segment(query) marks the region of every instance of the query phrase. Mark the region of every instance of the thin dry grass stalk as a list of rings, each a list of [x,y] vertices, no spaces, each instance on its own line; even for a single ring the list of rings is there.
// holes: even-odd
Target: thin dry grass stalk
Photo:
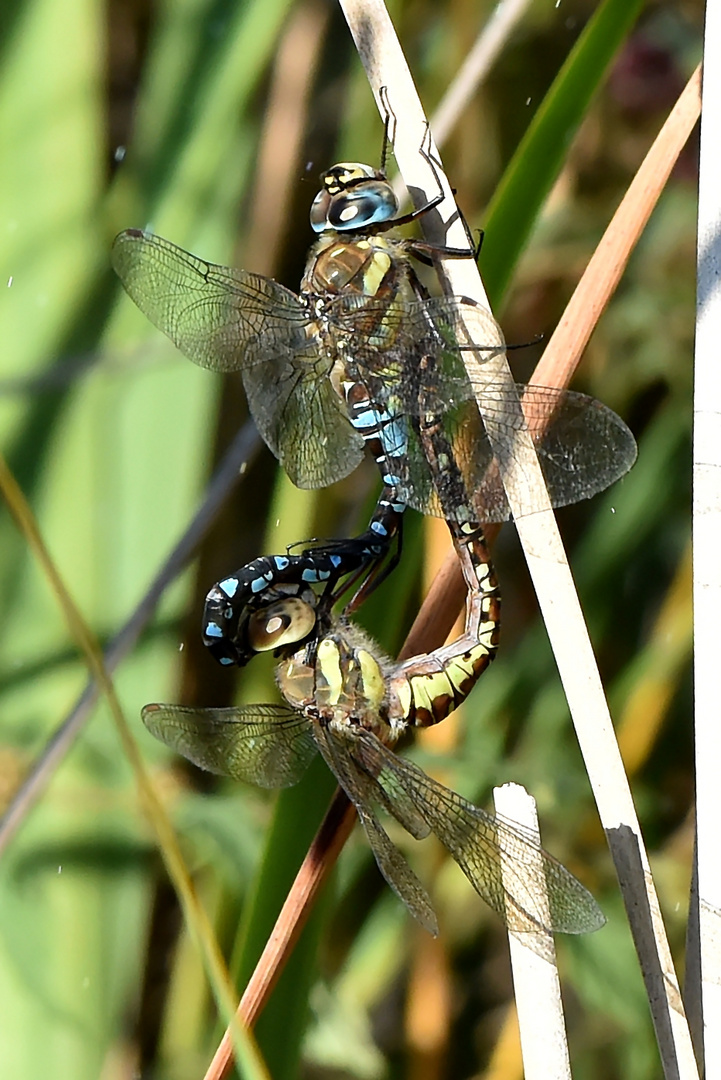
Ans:
[[[721,67],[718,60],[721,47],[721,10],[718,4],[707,3],[704,37],[703,112],[701,127],[697,255],[697,307],[694,380],[693,491],[694,716],[696,800],[696,840],[688,935],[685,998],[692,1024],[698,1057],[707,1078],[721,1075],[721,863],[718,856],[718,827],[721,814],[719,714],[718,618],[721,599],[721,567],[717,550],[721,525],[721,372],[718,359],[721,313],[720,267],[721,263],[721,215],[719,197],[721,178]]]
[[[260,439],[253,425],[248,422],[239,432],[228,449],[209,484],[202,502],[193,518],[161,567],[138,604],[103,654],[104,668],[111,675],[132,651],[157,610],[158,603],[169,586],[183,570],[213,524],[228,496],[237,484],[244,468],[253,460],[260,446]],[[101,693],[101,687],[92,672],[86,687],[68,714],[54,731],[10,802],[0,822],[0,859],[33,806],[40,799],[61,763],[89,720]]]
[[[431,120],[431,125],[437,145],[442,145],[453,129],[481,83],[485,79],[503,48],[529,6],[531,0],[500,0],[481,31]]]
[[[619,283],[631,254],[667,182],[679,155],[699,118],[701,105],[701,68],[699,64],[692,75],[637,172],[614,216],[592,256],[558,324],[530,381],[544,386],[568,386],[593,331]]]

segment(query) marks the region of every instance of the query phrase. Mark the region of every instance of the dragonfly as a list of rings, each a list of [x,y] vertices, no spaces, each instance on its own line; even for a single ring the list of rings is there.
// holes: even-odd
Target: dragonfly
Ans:
[[[355,540],[329,541],[306,548],[308,574],[321,573],[334,582],[351,566],[359,571],[361,599],[393,568],[400,554],[402,514],[406,506],[458,521],[505,521],[511,515],[489,437],[512,453],[520,425],[519,394],[553,506],[566,505],[602,491],[628,470],[637,456],[633,434],[612,410],[584,394],[534,386],[500,387],[491,373],[471,383],[462,360],[468,348],[482,367],[505,350],[502,332],[489,311],[466,297],[430,297],[415,272],[413,260],[429,263],[441,255],[470,256],[471,251],[437,248],[419,240],[388,236],[389,230],[410,223],[438,204],[442,195],[404,216],[385,173],[362,163],[341,162],[326,171],[310,212],[310,223],[319,238],[311,248],[299,294],[262,275],[208,263],[150,232],[129,228],[115,237],[112,264],[134,302],[192,361],[215,372],[240,372],[251,413],[262,436],[297,487],[318,488],[340,480],[357,467],[367,447],[378,464],[384,488],[367,530]],[[438,496],[437,474],[426,458],[419,428],[423,415],[439,416],[462,476],[462,495],[454,507]],[[248,599],[275,585],[286,561],[270,556],[250,582],[232,573],[210,591],[234,621]],[[224,623],[207,618],[204,638],[222,664],[240,662],[226,638]],[[523,510],[534,511],[539,494],[529,489]],[[475,397],[483,394],[484,420],[480,418]]]
[[[254,654],[274,650],[279,657],[277,682],[286,704],[258,704],[232,708],[203,708],[153,703],[143,709],[143,722],[153,735],[203,769],[267,788],[283,788],[297,783],[318,751],[355,807],[382,875],[413,916],[434,936],[439,929],[430,896],[380,822],[380,809],[390,815],[418,840],[434,834],[458,864],[477,893],[518,933],[540,929],[579,934],[597,929],[606,921],[595,899],[574,876],[519,827],[476,806],[433,779],[412,762],[392,750],[404,731],[439,723],[465,699],[496,653],[500,612],[498,585],[480,527],[449,521],[468,590],[464,633],[453,643],[431,653],[393,664],[350,620],[336,618],[312,587],[297,578],[293,594],[268,590],[245,622],[245,648]]]

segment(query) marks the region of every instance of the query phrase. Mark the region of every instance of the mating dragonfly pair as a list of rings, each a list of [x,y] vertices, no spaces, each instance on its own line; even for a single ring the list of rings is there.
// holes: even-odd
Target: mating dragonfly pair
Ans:
[[[203,638],[221,664],[244,664],[259,652],[274,650],[279,657],[278,683],[287,705],[257,705],[234,709],[192,709],[168,705],[147,705],[142,718],[153,734],[203,768],[271,788],[297,783],[314,752],[319,750],[357,810],[382,874],[414,916],[434,934],[438,927],[428,895],[384,830],[375,808],[391,813],[416,839],[434,832],[480,894],[512,928],[585,932],[603,925],[603,914],[584,886],[522,831],[467,802],[390,749],[408,727],[438,723],[463,701],[496,652],[500,604],[497,584],[479,522],[504,521],[511,515],[489,440],[511,452],[519,429],[519,395],[553,505],[564,505],[598,493],[627,471],[637,454],[632,434],[611,410],[582,394],[519,386],[511,398],[489,378],[472,385],[462,359],[468,348],[481,364],[504,350],[502,334],[489,312],[465,297],[429,298],[414,272],[411,256],[427,263],[440,254],[473,255],[383,235],[436,206],[442,196],[404,217],[385,175],[361,164],[342,163],[327,171],[311,209],[311,225],[320,235],[310,254],[299,296],[263,276],[208,264],[152,234],[130,229],[116,238],[112,262],[127,291],[145,314],[194,362],[218,372],[241,371],[250,409],[261,434],[298,487],[322,487],[349,474],[368,447],[378,463],[384,488],[367,530],[357,538],[310,545],[302,553],[260,558],[220,582],[207,594]],[[447,518],[468,587],[465,632],[454,644],[396,665],[386,660],[347,619],[333,616],[332,606],[352,582],[355,608],[397,561],[405,506]],[[482,422],[474,398],[481,392],[486,405]]]

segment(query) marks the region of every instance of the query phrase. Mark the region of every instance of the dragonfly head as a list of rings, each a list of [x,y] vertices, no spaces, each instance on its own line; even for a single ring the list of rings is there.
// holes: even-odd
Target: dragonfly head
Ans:
[[[328,230],[352,232],[390,220],[398,213],[399,205],[395,193],[383,173],[361,163],[343,162],[335,165],[322,175],[322,187],[311,205],[310,220],[313,229],[318,233]]]

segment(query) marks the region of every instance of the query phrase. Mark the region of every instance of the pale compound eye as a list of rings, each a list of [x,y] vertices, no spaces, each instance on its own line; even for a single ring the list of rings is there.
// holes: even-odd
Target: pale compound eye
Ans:
[[[315,610],[307,603],[297,598],[288,598],[276,602],[256,612],[249,618],[247,632],[249,645],[256,652],[270,651],[282,646],[299,642],[313,630],[316,622]]]

